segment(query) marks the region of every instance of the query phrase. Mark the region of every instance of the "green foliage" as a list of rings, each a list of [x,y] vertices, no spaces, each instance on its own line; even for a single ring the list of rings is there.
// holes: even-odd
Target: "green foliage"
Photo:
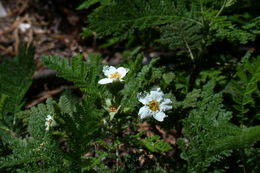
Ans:
[[[211,168],[218,162],[222,161],[225,157],[230,156],[232,150],[237,149],[241,149],[252,146],[255,142],[259,141],[259,126],[252,127],[248,128],[240,128],[235,126],[229,122],[232,116],[230,112],[226,111],[221,103],[222,101],[222,97],[220,93],[216,94],[213,91],[215,85],[213,81],[211,81],[205,85],[200,94],[201,100],[197,101],[195,109],[191,110],[188,117],[183,120],[184,128],[184,138],[178,141],[181,147],[182,151],[181,157],[187,161],[187,166],[188,172],[207,172]]]
[[[96,4],[97,3],[101,3],[104,7],[107,3],[108,4],[112,1],[110,0],[86,0],[77,8],[78,10],[87,9]]]
[[[101,72],[100,63],[101,59],[100,55],[96,54],[91,54],[90,53],[88,62],[84,61],[83,60],[83,56],[79,55],[79,56],[72,57],[70,60],[58,58],[60,57],[50,56],[44,57],[42,61],[47,66],[57,71],[57,76],[61,77],[70,81],[74,82],[76,86],[79,86],[84,93],[88,95],[95,95],[96,97],[100,97],[100,90],[97,82]]]
[[[239,128],[235,129],[234,134],[235,135],[230,136],[217,140],[215,146],[210,150],[213,151],[211,152],[218,153],[225,150],[232,149],[241,149],[246,148],[251,146],[258,141],[260,141],[260,126],[254,126],[256,127],[244,128]]]
[[[32,77],[35,68],[33,59],[34,57],[34,50],[33,48],[29,46],[24,45],[20,47],[20,49],[19,54],[12,60],[8,61],[4,61],[4,62],[0,64],[0,93],[5,95],[8,96],[5,107],[5,111],[14,113],[20,110],[24,104],[23,99],[24,96],[31,85],[32,81]]]
[[[138,68],[141,60],[142,60],[143,56],[141,53],[137,58],[132,64],[132,66],[131,71],[128,76],[129,76],[127,80],[126,79],[126,84],[125,86],[120,92],[122,96],[121,105],[125,112],[126,111],[133,111],[138,104],[137,95],[140,91],[140,89],[146,86],[149,86],[154,80],[159,79],[161,78],[161,74],[159,71],[159,76],[156,76],[156,71],[154,67],[153,69],[154,64],[159,60],[157,59],[153,59],[149,64],[144,66],[141,70],[141,71],[137,73]]]
[[[168,84],[169,84],[174,80],[175,76],[176,75],[172,72],[167,72],[169,73],[164,73],[162,77],[163,78],[165,83]]]
[[[102,78],[100,66],[100,56],[96,55],[91,55],[90,60],[86,62],[80,57],[74,57],[68,61],[57,57],[44,57],[43,62],[48,66],[56,70],[57,70],[57,75],[73,82],[78,86],[80,86],[85,96],[83,100],[75,106],[72,106],[73,97],[69,99],[61,97],[59,102],[60,106],[56,107],[56,112],[55,119],[62,124],[59,131],[55,132],[58,136],[61,135],[70,147],[70,155],[74,156],[76,160],[81,160],[78,158],[83,158],[86,162],[82,168],[84,170],[90,170],[97,166],[104,166],[102,162],[100,162],[99,157],[89,158],[82,157],[83,153],[87,151],[88,143],[95,142],[92,140],[97,138],[97,131],[102,130],[98,127],[102,126],[102,121],[106,122],[108,121],[114,123],[104,128],[104,131],[108,130],[109,131],[115,131],[114,133],[120,133],[119,129],[123,128],[121,124],[127,121],[127,118],[122,117],[118,120],[107,116],[106,109],[102,109],[102,105],[109,99],[111,103],[107,106],[113,105],[118,106],[123,114],[127,112],[134,112],[139,103],[137,99],[137,93],[141,91],[141,87],[150,85],[162,77],[162,68],[155,68],[154,65],[159,59],[154,59],[147,65],[141,68],[141,62],[143,58],[143,54],[139,54],[136,59],[129,64],[130,70],[125,79],[125,84],[123,87],[116,83],[114,83],[106,87],[112,93],[110,94],[99,89],[104,87],[97,83],[98,79]],[[148,138],[141,141],[142,145],[153,152],[167,151],[172,148],[162,140],[157,139],[157,138]],[[125,139],[117,139],[117,135],[113,135],[110,137],[115,139],[112,144],[113,147],[106,146],[107,152],[101,152],[100,155],[112,159],[115,157],[107,153],[116,151],[118,146],[116,140],[120,143]],[[111,135],[106,131],[104,135]],[[172,72],[167,75],[171,78]]]
[[[210,165],[214,162],[219,161],[223,156],[231,154],[229,151],[222,151],[214,155],[208,152],[210,147],[215,144],[216,140],[230,134],[230,128],[228,122],[231,117],[231,113],[224,110],[221,101],[221,94],[213,94],[214,82],[212,81],[205,85],[200,95],[202,99],[196,103],[196,108],[192,110],[187,118],[183,120],[184,128],[184,135],[185,137],[181,140],[179,140],[179,144],[181,144],[182,153],[181,158],[187,161],[187,166],[188,172],[205,172]]]
[[[99,6],[93,10],[96,12],[100,11],[107,6],[111,4],[112,4],[113,1],[111,0],[86,0],[76,9],[79,10],[88,9],[93,8],[94,5],[99,4]],[[92,36],[96,37],[96,33],[90,29],[88,28],[83,28],[82,34],[81,34],[85,39],[91,36]],[[111,45],[112,45],[118,41],[118,39],[117,38],[113,38],[109,40],[104,44],[98,47],[103,48],[110,46]]]
[[[27,127],[28,131],[25,137],[12,131],[5,123],[4,119],[1,118],[1,126],[0,130],[1,138],[6,148],[13,152],[7,153],[0,158],[1,170],[20,171],[24,172],[29,171],[57,172],[62,171],[68,172],[81,170],[82,165],[81,160],[81,156],[85,154],[88,150],[88,145],[97,135],[96,133],[100,122],[100,118],[104,111],[96,109],[94,103],[95,99],[94,94],[88,96],[80,103],[68,92],[61,97],[59,103],[52,100],[48,100],[46,105],[41,104],[29,110],[19,113],[19,118],[25,118],[23,121]],[[81,87],[85,87],[96,82],[96,70],[100,59],[96,54],[90,57],[92,65],[83,62],[80,57],[76,57],[71,61],[49,57],[45,58],[46,62],[55,69],[57,70],[60,76],[70,79]],[[26,86],[20,85],[25,90],[15,90],[22,93],[15,94],[22,100],[24,93],[28,88],[31,81],[32,69],[30,65],[31,61],[25,59],[28,53],[25,52],[18,56],[18,62],[7,62],[1,65],[7,65],[9,71],[13,68],[26,68],[26,75],[24,71],[20,72]],[[1,95],[1,117],[5,114],[6,114],[8,99],[14,96],[10,95]],[[58,124],[58,127],[51,128],[49,132],[46,128],[46,119],[47,115],[52,115]],[[13,106],[19,106],[20,102],[13,102]],[[65,143],[66,149],[60,147],[65,144],[60,143]],[[82,91],[90,91],[89,86],[88,90]],[[87,79],[91,81],[86,82]],[[5,94],[9,92],[2,92]]]
[[[201,33],[202,26],[201,25],[197,25],[189,21],[186,21],[181,18],[177,20],[176,20],[170,24],[162,27],[160,29],[161,34],[161,38],[157,41],[163,44],[167,45],[172,49],[179,49],[178,51],[178,55],[182,54],[186,52],[190,52],[189,53],[193,60],[194,59],[194,55],[193,55],[192,51],[197,49],[201,47],[201,40],[203,39]]]
[[[92,157],[94,156],[90,157],[84,156],[82,158],[83,160],[88,162],[88,164],[83,165],[82,169],[81,167],[81,172],[87,171],[91,171],[95,170],[96,172],[104,170],[109,170],[109,169],[102,161],[102,159],[106,158],[107,156],[108,158],[108,153],[106,152],[100,151],[96,151],[97,155],[98,153],[97,157]]]
[[[4,95],[1,94],[0,97],[0,120],[3,120],[4,114],[4,109],[8,96]]]
[[[60,133],[65,133],[65,140],[67,139],[68,140],[68,144],[70,147],[70,151],[73,156],[74,157],[78,157],[79,160],[81,158],[80,157],[86,153],[88,146],[95,138],[99,138],[97,134],[100,129],[99,128],[101,125],[101,121],[100,121],[104,112],[104,111],[96,108],[94,104],[90,100],[86,100],[81,103],[82,104],[76,105],[76,107],[75,112],[68,114],[70,113],[63,113],[60,118],[65,127],[61,128]],[[65,102],[66,106],[71,101],[67,99]],[[59,102],[64,104],[64,100],[63,102]]]
[[[155,136],[150,136],[145,138],[145,139],[140,140],[140,143],[146,147],[149,151],[154,152],[166,152],[172,149],[172,147],[167,143],[163,140],[160,139],[160,136],[154,135]]]
[[[23,128],[27,130],[22,133],[16,133],[2,122],[0,127],[1,145],[0,169],[13,172],[18,171],[24,172],[28,171],[57,172],[63,171],[68,172],[76,172],[110,170],[104,160],[114,160],[116,165],[122,161],[126,161],[127,157],[119,156],[120,146],[141,148],[151,153],[158,154],[172,150],[172,146],[167,143],[157,135],[141,138],[139,134],[126,135],[125,130],[132,126],[136,126],[138,105],[137,93],[153,86],[162,86],[166,89],[174,83],[177,76],[172,72],[166,72],[165,68],[154,67],[158,59],[152,59],[150,63],[142,67],[141,62],[144,56],[140,54],[128,65],[131,69],[125,78],[125,82],[120,85],[114,83],[108,86],[101,86],[96,83],[102,76],[100,65],[100,55],[91,55],[89,61],[85,61],[79,56],[69,60],[59,59],[55,57],[47,57],[43,58],[44,63],[56,70],[59,76],[72,81],[79,86],[85,95],[81,100],[75,97],[70,91],[66,91],[60,98],[58,102],[48,98],[46,104],[42,104],[17,114],[19,118],[23,119]],[[200,72],[200,78],[197,82],[197,86],[203,85],[207,80],[212,79],[201,89],[196,89],[186,94],[183,101],[176,101],[173,95],[169,94],[175,101],[175,108],[180,109],[189,116],[179,120],[183,122],[183,138],[179,139],[177,144],[182,152],[180,156],[186,163],[180,170],[191,172],[206,172],[212,170],[225,171],[217,166],[227,158],[233,155],[232,151],[237,150],[249,155],[243,160],[252,168],[256,164],[255,160],[251,160],[250,150],[259,140],[260,133],[259,126],[240,128],[231,123],[232,114],[224,109],[221,93],[214,93],[215,82],[223,84],[227,81],[217,69]],[[255,86],[250,89],[250,93],[257,91],[258,73],[258,58],[251,61],[245,58],[238,68],[237,76],[240,82],[249,83]],[[110,99],[112,103],[120,106],[120,110],[114,118],[109,118],[109,113],[104,107],[105,99]],[[5,114],[5,106],[9,97],[1,94],[0,101],[0,115]],[[48,131],[46,127],[47,115],[53,116],[57,126],[51,126]],[[98,147],[95,155],[90,157],[85,154],[93,152],[93,145]],[[139,159],[135,156],[131,156],[133,161]],[[125,165],[125,170],[132,166]]]
[[[42,171],[57,172],[60,170],[69,171],[68,167],[69,163],[64,162],[64,158],[68,157],[59,149],[59,144],[53,138],[45,129],[45,120],[46,116],[54,111],[53,104],[52,106],[50,102],[46,105],[41,104],[35,107],[30,110],[30,116],[28,122],[28,131],[29,135],[26,137],[15,135],[5,135],[5,142],[8,147],[12,152],[7,155],[0,158],[1,168],[5,168],[10,171],[19,170],[23,172],[30,171]]]
[[[182,109],[183,107],[184,109],[187,108],[192,107],[196,107],[198,98],[200,97],[201,91],[197,89],[192,90],[194,91],[188,93],[183,101],[184,102],[181,102]]]
[[[82,87],[86,87],[88,83],[86,80],[88,72],[89,72],[88,66],[87,62],[83,61],[83,56],[79,56],[73,57],[69,60],[60,58],[55,56],[46,56],[48,57],[44,57],[43,60],[42,60],[45,65],[53,69],[57,70],[58,73],[56,74],[60,77],[62,77],[70,81],[72,81],[78,86]]]
[[[257,87],[258,82],[259,84],[260,78],[260,56],[258,56],[258,57],[251,60],[251,61],[246,57],[242,60],[242,64],[237,67],[236,78],[239,80],[233,80],[231,81],[232,87],[233,90],[231,94],[233,99],[236,104],[234,107],[237,111],[239,111],[238,117],[239,117],[241,123],[247,120],[248,120],[247,114],[245,113],[249,112],[250,108],[249,106],[253,104],[255,104],[254,99],[252,95],[253,93],[257,93],[259,98],[259,91]]]
[[[135,29],[142,29],[163,24],[171,21],[175,18],[175,14],[176,9],[175,4],[171,1],[158,1],[154,0],[144,1],[140,1],[136,0],[132,1],[128,0],[126,1],[122,1],[116,0],[108,6],[102,10],[92,13],[89,17],[90,29],[96,31],[98,35],[103,36],[113,34],[113,36],[122,38],[128,35],[133,33]]]
[[[229,10],[237,2],[232,0],[212,1],[197,0],[193,1],[187,0],[183,1],[179,0],[163,0],[165,1],[151,0],[144,1],[136,0],[123,0],[125,1],[115,0],[100,6],[102,10],[96,10],[88,16],[88,29],[96,33],[100,37],[112,36],[111,40],[133,39],[133,37],[140,38],[143,43],[152,42],[152,46],[156,41],[176,51],[178,56],[185,53],[193,60],[203,58],[207,50],[206,48],[215,42],[227,40],[235,44],[244,44],[250,41],[254,41],[259,34],[259,16],[252,18],[245,23],[237,25],[229,16],[223,14],[225,10]],[[87,1],[87,3],[91,3],[93,1]],[[153,37],[148,37],[149,33]],[[159,32],[159,34],[154,34]]]
[[[156,2],[151,0],[140,2],[139,6],[132,6],[136,11],[143,5],[147,6],[152,3],[145,13],[154,9],[160,8],[170,4],[179,8],[174,15],[179,16],[176,20],[160,24],[160,20],[167,21],[166,16],[159,18],[151,18],[144,22],[141,30],[146,28],[146,22],[152,22],[147,28],[157,27],[164,39],[170,38],[167,43],[174,49],[180,49],[177,53],[187,52],[194,61],[188,65],[177,55],[175,64],[160,68],[161,59],[157,58],[148,59],[148,64],[143,65],[144,55],[139,53],[141,46],[130,52],[125,51],[125,56],[130,59],[123,66],[129,68],[123,82],[113,82],[102,86],[98,81],[104,77],[101,64],[101,56],[96,54],[90,54],[86,62],[81,55],[66,59],[50,56],[43,58],[43,64],[57,71],[58,76],[74,83],[82,92],[80,98],[67,89],[57,100],[50,98],[44,104],[40,104],[27,110],[20,110],[23,104],[24,96],[30,85],[33,72],[32,56],[28,47],[15,60],[3,62],[0,66],[1,87],[0,100],[0,172],[220,172],[229,171],[229,166],[235,163],[241,165],[245,172],[259,172],[259,154],[260,127],[257,123],[259,114],[259,103],[260,57],[249,59],[252,52],[248,52],[241,62],[236,64],[239,60],[223,55],[215,62],[209,67],[202,66],[203,61],[198,61],[194,58],[199,55],[202,47],[207,45],[203,40],[209,37],[204,35],[205,29],[203,22],[209,27],[224,24],[214,21],[210,22],[208,16],[215,16],[216,20],[223,20],[219,16],[222,8],[230,7],[235,1],[226,1],[220,6],[218,2],[200,1],[206,8],[220,7],[220,11],[210,11],[204,9],[201,13],[195,13],[201,4],[196,1],[190,5],[186,5],[187,1],[175,3],[167,1]],[[155,87],[160,87],[173,102],[173,109],[167,112],[168,117],[162,122],[151,120],[148,127],[141,127],[138,112],[141,104],[137,97],[138,93],[147,91]],[[10,77],[9,73],[13,68],[22,69],[20,77],[17,70],[12,74],[16,74],[15,79],[23,85],[20,85]],[[116,0],[102,7],[106,10],[113,7],[124,3]],[[135,24],[129,33],[135,33],[139,28],[141,17]],[[234,102],[229,102],[229,95],[222,96],[228,100],[221,100],[223,91],[231,93]],[[257,25],[252,24],[248,29],[254,36]],[[178,144],[169,144],[164,140],[168,136],[174,143],[176,139]],[[102,1],[91,1],[84,7],[89,8],[93,4]],[[210,32],[221,30],[221,26],[214,28],[208,28]],[[194,72],[194,87],[190,87],[191,79]],[[145,135],[144,129],[157,135]],[[13,85],[18,89],[14,91],[8,90],[9,85],[13,90]],[[185,9],[191,9],[190,13],[184,14]],[[239,36],[231,35],[232,39],[237,40]],[[201,19],[188,23],[192,19]],[[128,8],[126,15],[132,10]],[[231,75],[226,74],[224,70],[228,71]],[[230,78],[234,79],[227,85]],[[102,10],[98,11],[94,14],[99,14]],[[228,34],[222,37],[229,38]],[[50,115],[53,119],[47,120]],[[128,34],[121,31],[124,36]],[[245,38],[240,38],[242,43]],[[241,171],[239,166],[236,171]],[[137,18],[141,14],[140,9]],[[158,11],[151,13],[156,15]],[[55,125],[49,124],[55,121]],[[235,112],[232,107],[234,103]],[[215,35],[219,40],[220,36]],[[163,11],[163,15],[168,14]],[[118,17],[127,17],[123,15]]]
[[[34,72],[34,60],[33,62],[34,54],[34,50],[31,46],[22,45],[20,48],[19,54],[12,60],[5,61],[0,64],[0,145],[1,143],[0,149],[1,157],[0,166],[1,164],[0,170],[6,171],[9,169],[1,169],[4,165],[3,159],[8,160],[9,158],[5,156],[11,152],[18,153],[16,154],[22,155],[22,154],[26,155],[26,152],[22,149],[12,150],[11,146],[25,146],[24,141],[17,137],[16,131],[21,130],[17,127],[16,120],[14,113],[19,112],[24,104],[24,97],[26,93],[31,85],[32,81],[32,76]],[[15,156],[13,161],[7,161],[5,164],[9,164],[12,166],[16,159]]]
[[[240,27],[239,27],[234,24],[229,20],[228,20],[227,16],[222,16],[217,18],[213,18],[213,16],[209,16],[211,15],[207,16],[210,19],[214,19],[211,24],[211,32],[216,32],[215,36],[217,40],[218,39],[225,39],[225,38],[231,41],[232,42],[238,42],[242,44],[245,44],[256,39],[254,38],[258,35],[259,35],[258,29],[259,31],[259,17],[252,20],[246,24]]]
[[[90,101],[84,101],[78,105],[74,100],[68,91],[67,94],[63,95],[58,103],[50,99],[47,101],[46,105],[42,104],[32,108],[30,111],[26,111],[28,119],[28,136],[24,138],[17,136],[6,136],[10,139],[5,140],[10,148],[13,152],[5,157],[0,158],[1,168],[13,168],[18,167],[22,170],[39,171],[41,170],[45,172],[74,171],[80,171],[81,167],[85,167],[85,164],[89,164],[88,162],[82,163],[81,157],[89,151],[89,146],[92,141],[98,137],[101,137],[96,133],[101,129],[97,128],[100,126],[100,118],[103,113],[103,110],[97,110]],[[46,119],[47,115],[52,115],[57,123],[57,126],[53,127],[48,131],[46,128]]]
[[[107,48],[124,39],[129,41],[119,43],[121,49],[124,45],[138,47],[131,53],[126,52],[130,62],[122,65],[131,69],[124,78],[124,82],[105,85],[99,85],[98,80],[102,78],[101,58],[97,55],[93,55],[85,62],[81,56],[76,56],[69,60],[61,59],[57,57],[45,57],[43,61],[45,65],[57,71],[57,75],[70,81],[79,86],[84,96],[79,100],[68,93],[61,97],[58,103],[51,100],[46,105],[52,105],[54,118],[60,124],[49,131],[51,139],[59,144],[58,149],[64,157],[62,164],[67,163],[67,168],[74,167],[73,171],[98,172],[141,172],[146,168],[145,172],[156,172],[154,165],[158,165],[158,173],[167,170],[174,172],[225,172],[231,164],[238,164],[242,166],[244,172],[257,171],[259,160],[253,153],[259,153],[259,128],[256,124],[259,116],[259,57],[250,59],[246,57],[238,65],[240,55],[249,47],[256,48],[253,43],[257,43],[259,34],[259,15],[252,13],[250,8],[260,3],[249,1],[223,0],[219,1],[209,0],[159,0],[86,0],[78,9],[89,9],[88,26],[82,34],[88,36],[92,35],[96,38],[106,38],[105,43],[96,47],[101,48]],[[172,100],[174,108],[164,122],[155,124],[165,130],[174,129],[177,140],[177,149],[173,156],[161,157],[172,149],[159,135],[141,138],[141,133],[137,133],[138,114],[139,104],[137,94],[155,87],[161,87]],[[156,155],[156,159],[147,161],[141,167],[139,161],[140,155],[136,153],[137,148],[147,153]],[[150,51],[154,51],[163,57],[168,48],[173,50],[167,60],[154,58],[150,59]],[[143,54],[136,55],[141,50],[147,51],[148,63],[143,65]],[[230,102],[230,97],[226,93],[222,96],[223,88],[231,94],[235,103]],[[24,120],[30,134],[32,129],[30,123]],[[162,63],[167,63],[168,67],[157,67]],[[4,95],[0,104],[4,106]],[[9,135],[14,136],[13,132],[9,131]],[[4,127],[6,132],[11,129]],[[131,148],[135,152],[127,151]],[[234,171],[242,171],[238,168]],[[146,49],[148,44],[150,49]]]
[[[260,171],[259,158],[260,160],[260,148],[258,147],[259,148],[253,147],[249,147],[251,148],[245,148],[244,151],[244,157],[246,158],[245,161],[246,159],[246,164],[247,164],[249,168],[249,170],[248,168],[249,172],[251,167],[251,172],[256,173]]]
[[[195,83],[199,87],[203,86],[208,80],[213,80],[218,84],[222,85],[227,83],[226,76],[222,74],[222,72],[220,70],[210,69],[209,70],[201,71],[198,78]]]

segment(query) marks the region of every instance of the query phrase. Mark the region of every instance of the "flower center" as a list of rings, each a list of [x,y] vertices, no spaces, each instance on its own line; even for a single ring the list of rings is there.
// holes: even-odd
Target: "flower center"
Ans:
[[[121,78],[121,74],[120,74],[117,72],[110,74],[109,78],[112,79],[117,79]]]
[[[118,108],[114,106],[111,106],[109,109],[110,112],[117,112],[117,110]]]
[[[48,125],[52,125],[53,121],[53,119],[49,119],[48,121],[47,119]]]
[[[155,111],[159,110],[159,103],[157,101],[153,100],[149,102],[148,107],[149,105],[150,110]]]

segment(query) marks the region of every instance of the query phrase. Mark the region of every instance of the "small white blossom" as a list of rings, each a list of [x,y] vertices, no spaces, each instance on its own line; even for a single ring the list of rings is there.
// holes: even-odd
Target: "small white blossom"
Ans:
[[[57,125],[56,121],[54,120],[53,116],[49,115],[48,114],[45,120],[47,121],[45,121],[46,131],[49,131],[50,127],[53,127]]]
[[[100,84],[106,84],[111,83],[115,81],[119,81],[122,82],[123,80],[122,78],[127,74],[129,70],[128,68],[124,68],[122,67],[116,68],[112,66],[104,66],[103,68],[103,72],[106,77],[107,75],[107,78],[102,79],[97,82]]]
[[[27,31],[31,26],[29,23],[21,23],[19,26],[19,28],[23,33]]]
[[[138,99],[144,106],[140,108],[138,115],[139,115],[141,119],[148,117],[153,117],[160,122],[163,121],[166,116],[167,118],[167,115],[163,112],[172,109],[172,101],[169,99],[164,98],[164,93],[162,92],[160,88],[155,88],[149,93],[139,93],[138,95]]]

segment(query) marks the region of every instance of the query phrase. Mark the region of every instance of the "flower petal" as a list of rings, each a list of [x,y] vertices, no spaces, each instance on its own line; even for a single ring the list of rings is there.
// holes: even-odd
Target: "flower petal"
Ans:
[[[105,78],[98,81],[99,84],[106,84],[114,82],[112,81],[114,80],[107,78]]]
[[[54,118],[50,115],[47,115],[46,120],[47,121],[52,119]]]
[[[162,103],[160,105],[160,110],[162,111],[166,111],[172,109],[172,101],[169,99],[163,99]]]
[[[120,67],[117,69],[117,71],[121,76],[122,79],[128,72],[130,70],[128,68]]]
[[[146,106],[142,106],[144,107],[141,107],[138,113],[138,115],[139,115],[141,119],[148,117],[151,117],[152,115],[152,111]]]
[[[46,128],[45,129],[47,132],[48,130],[49,132],[50,126],[45,124]]]
[[[151,100],[155,100],[159,102],[161,102],[164,96],[164,93],[159,89],[161,88],[157,88],[153,89],[150,93],[149,98]]]
[[[167,118],[167,116],[164,112],[160,111],[158,111],[154,116],[155,119],[161,122],[163,121],[166,116]]]
[[[116,68],[112,66],[104,66],[103,68],[103,72],[105,76],[108,76],[116,71]]]
[[[139,101],[140,102],[145,105],[148,105],[150,100],[148,100],[147,95],[147,93],[138,93],[137,97]]]
[[[45,127],[46,131],[49,131],[50,129],[50,127],[54,127],[58,125],[54,119],[53,116],[49,115],[47,115],[45,123],[46,129]]]

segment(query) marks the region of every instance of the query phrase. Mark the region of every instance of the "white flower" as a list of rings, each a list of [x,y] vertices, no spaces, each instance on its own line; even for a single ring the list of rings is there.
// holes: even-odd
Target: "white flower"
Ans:
[[[47,115],[46,119],[44,120],[46,120],[45,124],[46,128],[46,131],[49,131],[50,127],[53,127],[57,125],[56,121],[54,120],[53,116],[49,115]]]
[[[126,75],[129,70],[128,68],[124,68],[122,67],[116,68],[112,66],[104,66],[103,68],[103,72],[106,77],[107,75],[107,78],[102,79],[97,82],[100,84],[106,84],[111,83],[115,81],[119,81],[122,82],[123,80],[122,78]]]
[[[167,115],[163,112],[172,109],[172,101],[169,99],[164,98],[164,94],[161,90],[160,88],[155,88],[149,93],[139,93],[138,95],[138,99],[144,106],[140,108],[138,115],[139,115],[141,119],[153,116],[156,120],[161,121],[163,121],[166,116],[167,118]]]
[[[19,26],[19,28],[23,33],[27,31],[31,26],[29,23],[21,23]]]

